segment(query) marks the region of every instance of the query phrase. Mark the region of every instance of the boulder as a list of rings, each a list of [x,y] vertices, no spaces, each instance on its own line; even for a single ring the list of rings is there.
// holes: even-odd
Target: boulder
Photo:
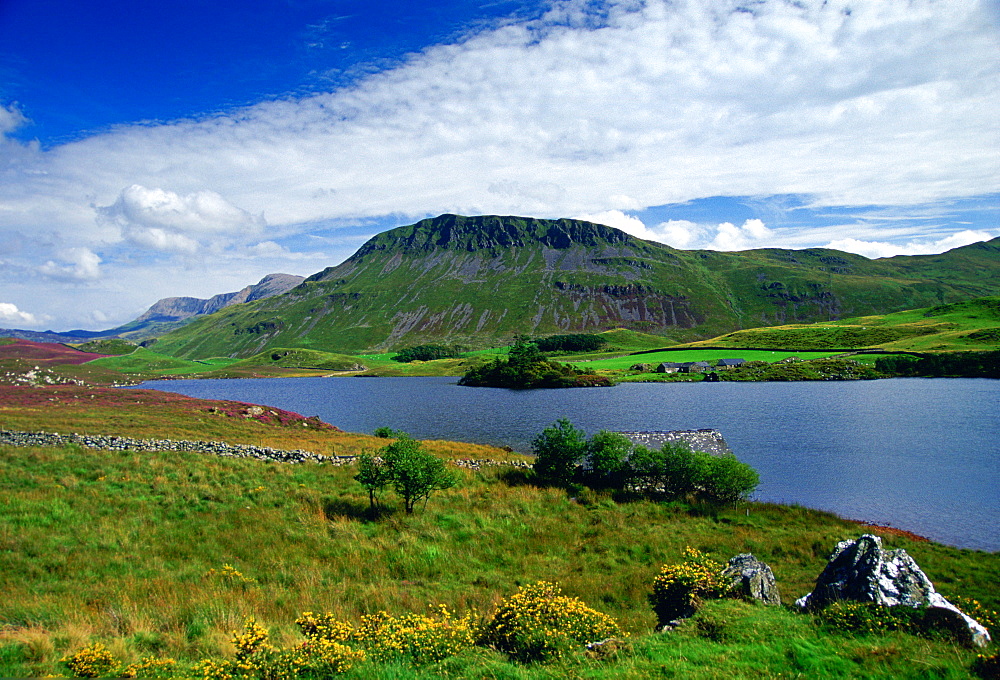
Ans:
[[[818,578],[813,591],[795,602],[799,607],[809,610],[817,610],[835,602],[843,600],[874,603],[886,606],[899,605],[934,608],[934,613],[953,630],[960,630],[967,641],[978,646],[985,646],[991,638],[986,628],[962,612],[936,591],[932,583],[905,550],[883,550],[881,537],[865,534],[855,540],[848,540],[838,543],[825,568]]]
[[[751,554],[740,554],[730,559],[727,566],[723,571],[721,575],[724,581],[730,585],[732,592],[750,600],[758,600],[768,605],[781,605],[780,596],[772,570],[767,564],[760,561]]]

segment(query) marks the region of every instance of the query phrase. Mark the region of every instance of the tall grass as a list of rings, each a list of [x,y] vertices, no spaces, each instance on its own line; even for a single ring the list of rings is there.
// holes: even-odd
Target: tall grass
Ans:
[[[519,483],[502,469],[462,473],[462,484],[437,496],[419,514],[390,513],[373,522],[367,514],[367,495],[353,479],[354,468],[314,464],[293,465],[185,454],[86,451],[76,448],[1,448],[0,457],[0,627],[0,663],[6,654],[19,675],[57,672],[57,658],[97,638],[127,661],[153,653],[188,660],[231,653],[228,640],[249,614],[270,627],[277,642],[295,640],[294,619],[302,611],[329,611],[348,620],[383,609],[395,614],[424,611],[428,603],[444,603],[456,611],[487,610],[521,584],[544,580],[560,582],[566,592],[613,616],[634,636],[652,631],[656,620],[646,598],[660,564],[679,561],[684,547],[694,546],[720,560],[751,551],[774,568],[786,602],[807,592],[836,541],[862,533],[858,526],[830,515],[801,508],[761,504],[712,512],[642,501],[622,504],[600,495],[569,496],[565,491]],[[1000,555],[960,550],[889,535],[887,545],[907,548],[945,594],[970,596],[994,608],[1000,603],[995,583]],[[642,641],[635,668],[682,667],[675,647]],[[721,664],[718,648],[707,649],[696,633],[689,653]],[[768,662],[773,670],[789,662],[780,657]],[[503,675],[521,673],[508,664]],[[492,657],[474,663],[501,663]]]

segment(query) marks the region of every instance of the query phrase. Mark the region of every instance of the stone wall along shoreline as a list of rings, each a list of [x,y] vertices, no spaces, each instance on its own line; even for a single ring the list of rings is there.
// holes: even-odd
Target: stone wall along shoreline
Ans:
[[[74,445],[94,449],[114,451],[167,451],[203,453],[225,457],[248,458],[274,462],[291,463],[313,462],[337,466],[353,464],[357,460],[357,456],[324,455],[301,449],[285,450],[266,447],[201,440],[143,439],[111,435],[62,434],[56,433],[0,430],[0,445],[11,446],[59,447]],[[458,467],[475,470],[488,466],[530,467],[530,463],[523,461],[508,461],[459,459],[450,461]]]

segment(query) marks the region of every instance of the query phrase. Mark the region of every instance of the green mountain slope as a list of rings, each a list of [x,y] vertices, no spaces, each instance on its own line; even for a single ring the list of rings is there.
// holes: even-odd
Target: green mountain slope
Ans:
[[[613,228],[576,220],[546,220],[516,217],[443,215],[376,235],[343,264],[323,270],[283,295],[227,308],[162,337],[156,351],[192,358],[224,355],[245,357],[273,347],[304,348],[347,353],[442,341],[478,346],[504,341],[516,333],[593,332],[622,327],[665,336],[667,342],[695,341],[743,328],[822,321],[931,306],[999,293],[1000,239],[934,256],[875,260],[827,249],[788,250],[766,249],[741,252],[683,251],[636,238]]]
[[[988,351],[1000,348],[1000,297],[986,297],[927,308],[806,325],[789,325],[736,331],[723,336],[695,343],[691,346],[806,349],[847,348],[851,349],[870,348],[916,352],[935,351]]]

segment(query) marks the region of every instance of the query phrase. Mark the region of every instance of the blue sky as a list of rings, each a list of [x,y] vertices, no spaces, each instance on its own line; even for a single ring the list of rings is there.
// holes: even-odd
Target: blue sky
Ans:
[[[376,232],[444,212],[586,218],[680,248],[833,247],[873,257],[931,253],[1000,235],[1000,36],[997,1],[892,0],[884,2],[759,0],[540,0],[403,2],[315,0],[126,3],[107,0],[0,0],[0,326],[28,328],[105,328],[132,319],[162,296],[207,296],[240,288],[276,271],[307,275],[340,262]]]

